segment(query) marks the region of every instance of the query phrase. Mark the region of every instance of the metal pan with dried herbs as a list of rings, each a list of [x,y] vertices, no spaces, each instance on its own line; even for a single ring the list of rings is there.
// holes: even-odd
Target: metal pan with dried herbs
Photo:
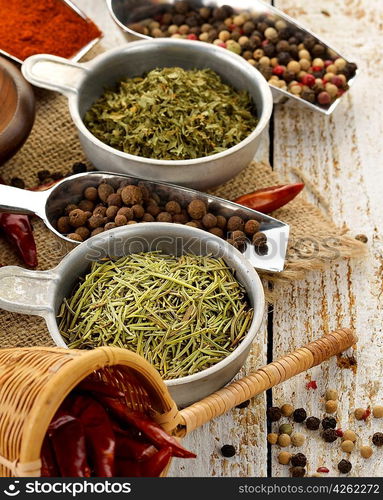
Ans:
[[[127,348],[136,352],[152,363],[165,379],[173,379],[197,373],[225,359],[242,341],[249,329],[253,318],[253,310],[250,305],[244,288],[236,279],[233,272],[223,260],[207,256],[185,255],[177,257],[155,252],[131,254],[116,261],[110,260],[93,263],[89,272],[80,282],[70,297],[64,300],[59,315],[59,330],[71,348],[92,348],[105,345]]]
[[[84,116],[84,123],[93,135],[106,144],[119,150],[133,155],[160,160],[183,160],[200,158],[219,153],[234,146],[246,138],[255,128],[258,122],[255,106],[247,91],[238,91],[223,82],[220,76],[211,69],[199,69],[187,70],[177,67],[154,69],[142,77],[130,78],[120,81],[115,88],[106,90],[103,95],[96,100]]]

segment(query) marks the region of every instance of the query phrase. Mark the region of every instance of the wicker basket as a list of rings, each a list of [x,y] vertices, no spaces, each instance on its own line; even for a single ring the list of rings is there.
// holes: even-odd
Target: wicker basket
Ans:
[[[91,373],[96,371],[126,393],[127,402],[132,409],[145,412],[149,411],[155,420],[169,432],[180,437],[244,401],[341,352],[353,345],[356,340],[352,330],[342,329],[325,335],[320,339],[276,361],[237,381],[183,410],[178,410],[158,372],[141,357],[127,350],[109,347],[99,348],[89,351],[34,347],[0,350],[0,476],[40,477],[40,453],[43,440],[52,417],[63,400],[76,385]]]

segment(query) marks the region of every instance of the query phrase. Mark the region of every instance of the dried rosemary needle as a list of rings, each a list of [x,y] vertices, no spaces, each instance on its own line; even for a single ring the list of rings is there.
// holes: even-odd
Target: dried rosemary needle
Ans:
[[[184,70],[178,67],[154,69],[142,77],[131,78],[120,81],[115,88],[106,90],[102,96],[95,101],[84,117],[84,123],[92,133],[103,142],[117,149],[131,154],[154,159],[175,160],[194,159],[221,152],[237,144],[248,136],[254,129],[258,123],[255,107],[247,91],[238,91],[223,82],[218,74],[209,69]]]
[[[158,252],[131,254],[116,261],[110,260],[93,263],[89,272],[76,287],[71,296],[63,301],[59,315],[59,329],[71,348],[92,348],[105,345],[127,348],[141,355],[153,364],[165,379],[172,379],[196,373],[213,365],[225,358],[237,347],[249,329],[253,316],[253,311],[249,304],[245,289],[237,282],[232,271],[223,260],[204,256],[185,255],[180,257],[169,256]]]

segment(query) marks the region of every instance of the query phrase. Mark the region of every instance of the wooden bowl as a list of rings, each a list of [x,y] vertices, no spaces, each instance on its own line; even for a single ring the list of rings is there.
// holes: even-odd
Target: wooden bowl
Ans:
[[[21,73],[14,64],[5,59],[0,57],[0,159],[0,166],[4,163],[16,153],[21,147],[27,138],[33,126],[35,114],[35,97],[31,85],[24,78]]]

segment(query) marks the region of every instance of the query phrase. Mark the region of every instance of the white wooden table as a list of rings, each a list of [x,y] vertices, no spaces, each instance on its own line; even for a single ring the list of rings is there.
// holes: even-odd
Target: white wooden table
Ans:
[[[323,333],[339,326],[351,326],[357,330],[359,341],[355,354],[358,364],[357,374],[338,368],[335,359],[308,372],[310,378],[317,381],[318,390],[306,390],[307,374],[296,377],[275,389],[268,399],[276,406],[290,401],[295,407],[304,407],[310,415],[324,417],[324,391],[330,387],[336,388],[340,395],[338,415],[342,429],[351,428],[358,434],[358,445],[371,443],[372,433],[383,430],[383,420],[371,419],[366,423],[354,422],[353,408],[383,403],[383,338],[382,319],[383,275],[382,206],[383,174],[382,162],[383,154],[382,72],[381,49],[383,42],[383,1],[376,0],[275,0],[274,5],[298,20],[358,63],[362,71],[351,91],[330,118],[298,108],[291,102],[276,106],[269,133],[265,133],[257,158],[271,162],[274,168],[293,181],[300,181],[293,173],[293,167],[298,166],[309,180],[328,199],[330,215],[338,225],[348,227],[353,235],[362,233],[368,236],[369,257],[359,261],[343,261],[333,265],[324,273],[313,272],[304,281],[277,287],[277,300],[261,334],[264,341],[250,356],[244,372],[259,367],[274,358],[319,337]],[[237,409],[194,432],[185,441],[185,445],[199,455],[195,461],[174,462],[170,476],[289,476],[288,467],[279,465],[276,458],[279,449],[267,450],[266,395],[260,395],[245,409]],[[308,475],[313,474],[319,465],[331,469],[330,475],[338,475],[336,465],[340,459],[349,457],[340,450],[339,442],[329,445],[311,433],[305,446],[299,449],[308,456]],[[104,30],[103,48],[109,48],[126,43],[124,38],[108,15],[104,0],[75,0],[78,5]],[[351,455],[353,476],[383,476],[383,451],[373,447],[375,452],[371,459],[365,461],[356,450]],[[225,460],[218,451],[223,444],[232,444],[239,450],[235,457]],[[312,203],[321,206],[319,201],[306,188],[306,195]]]

